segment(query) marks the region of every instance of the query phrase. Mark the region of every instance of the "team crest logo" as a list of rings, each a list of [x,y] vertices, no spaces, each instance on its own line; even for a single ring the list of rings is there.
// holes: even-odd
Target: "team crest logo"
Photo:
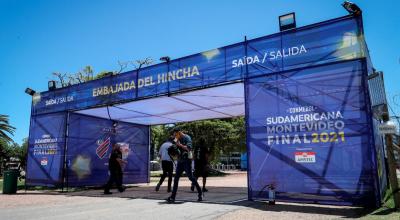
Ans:
[[[98,147],[96,149],[96,155],[101,159],[102,159],[106,156],[107,152],[110,147],[110,137],[107,137],[103,140],[98,140],[97,143]]]

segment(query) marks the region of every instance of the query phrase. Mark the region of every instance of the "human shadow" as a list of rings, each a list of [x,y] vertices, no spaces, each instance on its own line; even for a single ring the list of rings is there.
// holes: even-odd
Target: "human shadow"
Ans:
[[[210,186],[204,196],[204,200],[199,203],[222,205],[232,205],[245,207],[267,212],[288,212],[314,214],[328,215],[345,218],[358,218],[368,214],[374,211],[362,207],[340,206],[322,205],[299,203],[294,203],[278,202],[274,205],[269,205],[264,201],[249,201],[247,195],[247,187],[224,187]],[[138,199],[158,200],[158,205],[178,205],[190,202],[191,203],[197,203],[197,192],[192,192],[189,186],[185,186],[179,187],[175,203],[171,204],[166,201],[170,193],[167,192],[165,187],[162,187],[160,191],[156,192],[153,186],[136,186],[134,187],[128,187],[126,191],[122,193],[117,192],[110,195],[104,195],[102,189],[98,188],[94,189],[79,190],[72,192],[56,192],[52,191],[40,193],[30,192],[23,193],[20,195],[29,194],[33,194],[37,195],[44,194],[52,195],[75,196],[111,198],[118,198],[131,200]],[[377,215],[385,215],[385,211],[381,213],[374,213]]]

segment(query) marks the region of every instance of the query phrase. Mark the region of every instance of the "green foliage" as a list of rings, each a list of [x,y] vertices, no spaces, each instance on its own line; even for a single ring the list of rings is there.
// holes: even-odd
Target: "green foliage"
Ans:
[[[201,145],[205,145],[211,149],[211,162],[217,162],[221,154],[232,152],[244,152],[246,149],[246,142],[245,123],[243,117],[237,117],[239,118],[224,119],[220,119],[197,121],[185,123],[179,123],[175,125],[181,128],[186,133],[192,137],[194,147],[198,147]],[[170,127],[164,125],[160,126],[152,126],[152,135],[151,140],[157,150],[162,143],[166,141],[169,135]]]
[[[367,212],[359,219],[368,220],[383,219],[392,220],[390,219],[396,220],[400,219],[400,211],[395,209],[394,201],[392,193],[390,188],[388,187],[385,192],[385,193],[382,206],[374,210],[364,210]]]
[[[131,65],[138,70],[145,66],[147,66],[153,63],[153,60],[149,57],[144,59],[140,59],[133,61],[122,62],[118,61],[119,70],[113,71],[102,71],[96,74],[91,66],[86,66],[81,70],[75,73],[69,73],[53,72],[52,74],[53,78],[56,82],[58,87],[60,88],[76,84],[87,82],[95,79],[99,79],[105,77],[119,74],[126,70],[130,64]]]
[[[100,72],[97,74],[96,75],[94,78],[94,79],[98,79],[109,76],[113,75],[115,73],[108,71],[103,71],[101,72]]]
[[[104,71],[101,72],[95,75],[94,72],[93,68],[90,66],[85,66],[83,69],[75,73],[67,73],[53,72],[52,75],[58,86],[59,87],[65,87],[71,85],[87,82],[96,79],[102,78],[106,76],[113,75],[114,75],[114,72]]]
[[[151,129],[151,144],[157,148],[158,149],[161,145],[163,143],[168,139],[169,135],[169,131],[167,126],[165,125],[159,125],[157,126],[152,126]]]
[[[27,167],[26,166],[27,157],[28,143],[28,139],[24,137],[22,145],[15,148],[15,152],[14,156],[18,158],[20,162],[20,166],[23,168]]]
[[[0,169],[4,169],[6,164],[7,163],[11,161],[11,158],[15,158],[19,160],[21,169],[24,169],[26,165],[28,142],[27,138],[24,138],[21,146],[16,143],[12,142],[7,142],[0,140]]]
[[[11,126],[9,123],[9,116],[7,115],[0,114],[0,141],[7,142],[12,142],[10,135],[13,135],[15,130],[15,127]]]

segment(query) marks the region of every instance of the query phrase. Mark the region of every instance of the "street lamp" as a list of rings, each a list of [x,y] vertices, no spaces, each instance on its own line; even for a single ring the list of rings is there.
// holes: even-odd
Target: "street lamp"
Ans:
[[[168,63],[170,62],[170,57],[168,56],[163,56],[165,57],[161,57],[160,60]]]
[[[56,81],[52,80],[50,81],[48,81],[48,90],[51,91],[55,90],[56,88]]]
[[[32,96],[36,93],[36,91],[28,87],[28,88],[25,89],[25,93]]]
[[[362,12],[362,10],[354,3],[347,1],[346,1],[342,3],[342,5],[345,9],[347,11],[351,14],[360,15]]]
[[[279,21],[280,31],[284,31],[289,29],[296,28],[296,24],[295,13],[293,12],[291,13],[279,16]]]

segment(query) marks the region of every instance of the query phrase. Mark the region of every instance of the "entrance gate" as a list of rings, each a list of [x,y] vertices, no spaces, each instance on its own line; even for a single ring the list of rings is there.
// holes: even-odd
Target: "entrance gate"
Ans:
[[[136,70],[51,91],[37,93],[33,96],[27,168],[27,185],[71,186],[100,185],[107,179],[106,165],[111,143],[121,143],[128,162],[126,170],[126,183],[149,182],[149,126],[216,118],[228,118],[245,115],[246,120],[248,167],[248,199],[265,199],[269,188],[273,187],[276,191],[276,199],[283,201],[312,202],[331,204],[353,204],[372,205],[379,204],[385,186],[380,138],[374,138],[374,126],[378,122],[372,117],[367,77],[372,71],[363,33],[362,16],[351,15],[235,44]]]

